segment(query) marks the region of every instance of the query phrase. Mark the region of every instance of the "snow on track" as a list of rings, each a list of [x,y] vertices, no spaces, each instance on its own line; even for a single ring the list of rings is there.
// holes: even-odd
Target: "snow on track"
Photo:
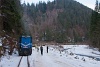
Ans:
[[[23,66],[26,67],[30,67],[30,65],[29,61],[28,56],[22,56],[19,62],[18,67],[23,67]],[[25,65],[26,66],[24,66],[24,65]]]
[[[24,56],[22,59],[19,67],[28,67],[27,62],[27,56]]]

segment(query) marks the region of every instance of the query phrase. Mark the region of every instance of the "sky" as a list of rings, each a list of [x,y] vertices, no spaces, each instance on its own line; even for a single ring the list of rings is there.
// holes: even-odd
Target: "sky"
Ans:
[[[94,9],[96,0],[75,0],[77,1],[88,7],[92,9]],[[22,3],[25,1],[27,4],[27,2],[31,3],[35,3],[35,4],[39,2],[40,1],[45,1],[45,2],[49,1],[53,1],[54,0],[21,0],[21,4]],[[98,0],[99,1],[100,3],[100,0]]]

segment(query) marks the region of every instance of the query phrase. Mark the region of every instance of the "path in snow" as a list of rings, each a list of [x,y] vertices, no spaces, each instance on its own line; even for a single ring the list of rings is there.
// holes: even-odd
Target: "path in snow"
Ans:
[[[62,60],[55,56],[51,53],[46,53],[46,49],[45,48],[47,47],[44,47],[44,51],[43,54],[44,52],[43,57],[40,53],[40,51],[38,52],[35,50],[33,50],[31,58],[32,57],[33,57],[33,61],[34,67],[73,67]]]

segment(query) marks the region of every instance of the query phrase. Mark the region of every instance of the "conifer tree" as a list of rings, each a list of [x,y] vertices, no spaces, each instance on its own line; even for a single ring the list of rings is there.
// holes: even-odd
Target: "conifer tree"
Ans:
[[[21,28],[22,30],[21,23],[21,15],[20,11],[21,5],[20,4],[20,0],[0,0],[1,1],[0,4],[1,5],[0,8],[0,13],[2,14],[2,18],[0,18],[0,20],[3,20],[1,21],[0,22],[2,22],[2,26],[1,24],[2,28],[3,31],[4,29],[4,35],[3,33],[2,37],[7,37],[5,39],[10,43],[8,44],[6,43],[8,42],[3,42],[6,40],[3,41],[2,39],[3,46],[6,45],[7,45],[10,47],[10,54],[12,54],[14,46],[15,45],[17,45],[13,42],[17,41],[18,36],[21,34]]]
[[[98,1],[96,1],[95,11],[92,11],[91,21],[90,28],[90,38],[91,44],[93,47],[97,47],[100,48],[100,16],[99,11],[99,7],[98,3],[97,5]],[[97,9],[97,7],[98,7],[98,8]]]

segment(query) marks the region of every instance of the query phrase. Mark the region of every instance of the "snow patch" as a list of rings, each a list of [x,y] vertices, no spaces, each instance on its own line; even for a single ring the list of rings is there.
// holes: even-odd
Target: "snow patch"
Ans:
[[[2,46],[2,39],[0,37],[0,46]]]

